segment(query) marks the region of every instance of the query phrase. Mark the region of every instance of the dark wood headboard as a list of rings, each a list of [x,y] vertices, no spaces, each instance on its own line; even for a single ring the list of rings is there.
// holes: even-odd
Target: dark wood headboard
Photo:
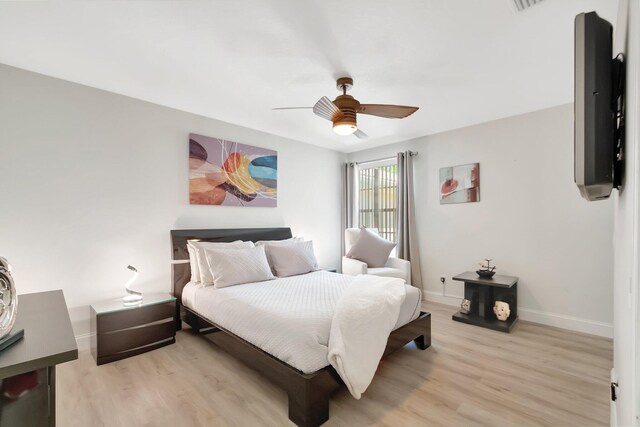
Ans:
[[[187,240],[197,239],[202,241],[223,242],[232,242],[237,240],[250,241],[256,242],[262,240],[283,240],[293,237],[290,228],[283,227],[281,228],[256,228],[234,229],[205,229],[183,230],[171,230],[172,260],[189,260],[187,248]],[[185,285],[190,281],[191,276],[190,263],[172,264],[172,270],[173,284],[172,288],[173,294],[181,304],[182,291]]]

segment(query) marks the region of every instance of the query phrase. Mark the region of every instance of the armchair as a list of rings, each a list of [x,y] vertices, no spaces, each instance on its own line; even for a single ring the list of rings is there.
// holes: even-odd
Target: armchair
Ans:
[[[342,273],[348,275],[368,274],[373,275],[387,277],[395,277],[403,279],[407,284],[411,284],[411,266],[409,261],[393,257],[389,257],[384,267],[374,268],[368,268],[367,264],[359,260],[342,256]],[[360,230],[359,228],[349,228],[345,230],[345,253],[348,253],[358,237]],[[378,229],[370,228],[370,230],[378,234]]]

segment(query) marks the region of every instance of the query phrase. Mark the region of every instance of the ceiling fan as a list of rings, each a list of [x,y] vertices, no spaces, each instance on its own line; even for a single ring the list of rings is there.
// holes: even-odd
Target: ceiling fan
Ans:
[[[374,104],[363,104],[347,93],[353,86],[353,79],[348,77],[338,78],[336,83],[337,89],[342,91],[341,95],[337,96],[335,100],[331,101],[328,97],[324,96],[312,107],[296,107],[274,108],[274,110],[284,110],[291,109],[312,108],[316,115],[332,122],[334,132],[340,135],[349,135],[353,134],[357,137],[362,139],[367,138],[367,135],[357,127],[357,113],[365,114],[387,118],[401,119],[409,116],[419,109],[417,107],[396,105]]]

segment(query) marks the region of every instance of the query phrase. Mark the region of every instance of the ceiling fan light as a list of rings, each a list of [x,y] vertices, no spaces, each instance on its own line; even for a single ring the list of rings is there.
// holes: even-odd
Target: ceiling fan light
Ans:
[[[333,129],[336,134],[344,136],[353,134],[357,129],[357,123],[354,111],[352,115],[350,111],[342,111],[341,116],[334,118],[333,125]]]
[[[353,124],[349,123],[338,123],[334,124],[333,129],[336,134],[344,136],[353,134],[357,129],[357,126]]]

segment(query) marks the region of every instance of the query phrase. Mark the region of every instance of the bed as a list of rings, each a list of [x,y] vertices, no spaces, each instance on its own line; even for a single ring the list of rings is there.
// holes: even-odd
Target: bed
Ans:
[[[264,282],[252,283],[221,289],[196,285],[190,282],[190,264],[173,264],[173,292],[177,299],[180,318],[194,330],[261,373],[286,391],[289,399],[289,419],[299,426],[317,426],[329,419],[329,398],[343,383],[334,368],[328,365],[326,344],[333,306],[342,289],[348,286],[353,277],[322,271]],[[194,239],[217,242],[273,240],[289,239],[292,235],[289,228],[171,230],[172,257],[175,261],[188,260],[187,240]],[[431,343],[430,313],[420,312],[420,294],[417,289],[409,287],[395,329],[388,338],[385,355],[413,341],[424,351]]]

